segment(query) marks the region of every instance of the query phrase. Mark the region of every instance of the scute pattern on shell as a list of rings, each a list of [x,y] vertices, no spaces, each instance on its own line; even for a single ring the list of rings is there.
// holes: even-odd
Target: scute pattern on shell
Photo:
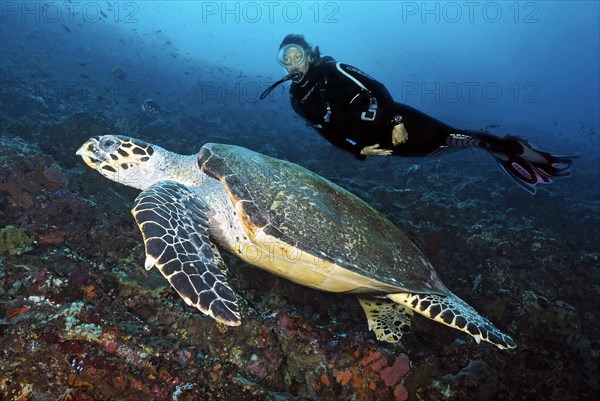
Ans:
[[[216,144],[206,144],[200,153],[198,163],[203,172],[219,180],[224,184],[246,227],[250,232],[262,229],[268,234],[285,242],[302,252],[306,252],[391,286],[408,291],[447,294],[448,290],[441,282],[434,270],[417,247],[397,228],[382,215],[353,194],[308,170],[286,161],[276,159],[235,146]]]

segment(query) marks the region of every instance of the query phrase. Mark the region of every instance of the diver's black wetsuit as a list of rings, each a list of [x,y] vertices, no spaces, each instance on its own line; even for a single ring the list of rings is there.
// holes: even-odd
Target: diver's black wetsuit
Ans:
[[[379,144],[379,148],[393,151],[392,155],[405,156],[425,156],[448,150],[464,148],[480,148],[489,151],[504,171],[527,190],[534,193],[536,184],[553,182],[550,177],[570,176],[569,168],[575,155],[555,155],[532,148],[524,139],[511,136],[503,138],[477,131],[456,129],[409,106],[395,102],[385,86],[357,68],[339,62],[326,55],[310,67],[306,75],[300,81],[291,83],[290,90],[292,108],[320,134],[333,144],[352,153],[360,159],[364,159],[360,152],[364,147]],[[408,135],[408,140],[396,146],[392,145],[392,130],[399,122],[403,123]]]
[[[395,102],[385,86],[357,68],[337,62],[332,57],[322,57],[319,62],[312,66],[302,80],[291,85],[290,92],[293,109],[310,123],[313,128],[333,144],[351,152],[358,157],[362,148],[379,143],[381,148],[393,150],[394,154],[406,156],[424,156],[432,153],[441,147],[446,147],[446,139],[450,133],[459,131],[411,107]],[[409,135],[408,141],[398,146],[392,145],[392,129],[401,119]],[[373,98],[376,99],[377,107],[374,117],[368,110]]]

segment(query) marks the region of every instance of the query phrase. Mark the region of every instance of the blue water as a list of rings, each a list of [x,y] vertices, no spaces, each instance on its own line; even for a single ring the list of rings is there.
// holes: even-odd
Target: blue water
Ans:
[[[258,94],[268,85],[285,74],[274,58],[280,41],[288,32],[303,33],[312,45],[319,45],[323,53],[362,69],[386,85],[396,100],[411,105],[455,126],[477,129],[493,124],[501,125],[503,132],[514,132],[552,147],[575,151],[598,145],[599,112],[598,3],[590,1],[576,2],[309,2],[106,2],[4,2],[0,5],[2,94],[5,99],[16,91],[33,91],[48,103],[90,100],[98,95],[111,101],[102,105],[117,114],[127,115],[128,107],[150,97],[166,108],[201,113],[203,109],[219,110],[246,118],[247,112],[259,119],[281,119],[295,128],[303,124],[291,117],[284,87],[266,101],[258,103]],[[110,69],[120,67],[127,75],[126,80],[115,79]]]
[[[523,136],[542,149],[559,153],[583,153],[573,166],[573,176],[542,187],[542,191],[571,203],[595,204],[600,198],[600,27],[600,3],[591,1],[571,2],[220,2],[209,1],[81,2],[0,2],[0,76],[1,98],[0,121],[17,124],[5,134],[25,136],[68,167],[82,166],[74,151],[88,136],[112,131],[146,139],[179,152],[194,153],[207,141],[232,143],[297,162],[337,182],[363,179],[392,187],[414,189],[416,185],[431,189],[426,183],[434,173],[446,192],[463,186],[472,176],[481,179],[479,195],[486,197],[491,188],[523,201],[519,208],[526,218],[528,206],[543,214],[545,198],[521,198],[523,191],[506,178],[485,152],[464,151],[437,159],[373,158],[361,163],[321,138],[291,110],[287,84],[281,85],[261,102],[258,95],[287,72],[275,60],[279,44],[287,33],[302,33],[322,53],[359,68],[386,85],[395,100],[417,108],[455,127]],[[151,99],[163,109],[158,117],[142,112],[143,100]],[[60,126],[80,112],[75,132]],[[46,129],[27,125],[52,125],[51,138]],[[501,202],[488,207],[514,207]]]

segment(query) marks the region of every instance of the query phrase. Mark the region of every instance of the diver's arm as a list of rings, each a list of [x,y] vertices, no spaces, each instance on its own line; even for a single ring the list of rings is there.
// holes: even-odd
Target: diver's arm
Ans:
[[[352,66],[338,62],[328,63],[328,74],[331,78],[332,85],[335,89],[331,95],[335,98],[336,110],[344,109],[344,120],[349,119],[353,121],[351,129],[355,132],[355,136],[363,146],[372,145],[380,141],[371,135],[374,131],[391,133],[392,128],[401,121],[401,116],[395,117],[395,102],[385,86],[362,71]],[[363,134],[358,134],[355,129],[361,129],[367,132]]]
[[[387,107],[387,105],[393,105],[394,101],[391,95],[385,86],[381,83],[359,69],[355,67],[342,63],[336,63],[336,68],[344,77],[352,82],[361,89],[368,91],[370,95],[377,98],[378,105],[381,107]]]
[[[335,128],[333,129],[326,123],[314,121],[314,122],[308,117],[300,101],[293,96],[291,96],[291,104],[294,111],[306,121],[306,125],[313,128],[319,135],[335,146],[341,149],[351,153],[360,160],[364,160],[365,156],[361,154],[362,145],[355,142],[340,134],[345,131],[343,129],[338,132]]]
[[[384,149],[380,148],[380,144],[373,144],[375,145],[365,146],[365,147],[361,149],[360,154],[364,156],[388,156],[392,155],[393,151],[388,149]]]
[[[401,123],[402,117],[396,114],[395,103],[385,86],[357,68],[339,62],[327,63],[328,74],[332,89],[328,91],[328,97],[331,101],[331,107],[332,121],[339,132],[346,132],[349,138],[355,141],[360,154],[368,156],[373,155],[382,155],[386,152],[390,153],[391,145],[395,146],[404,143],[408,137],[406,130]],[[375,144],[381,144],[383,148],[377,147],[376,151],[372,152]]]
[[[321,127],[316,126],[312,126],[321,136],[335,146],[352,154],[359,160],[366,160],[366,155],[361,153],[363,146],[352,140],[339,135],[334,133],[328,133]]]
[[[391,141],[393,146],[397,146],[405,143],[408,139],[408,133],[402,121],[402,115],[397,113],[394,100],[385,86],[381,83],[360,70],[347,64],[337,63],[336,68],[350,80],[360,87],[362,92],[367,92],[370,106],[366,115],[373,118],[367,120],[367,125],[372,126],[374,130],[385,133],[391,133]],[[361,152],[362,154],[369,155],[371,146],[366,146]],[[361,115],[365,118],[365,112]]]

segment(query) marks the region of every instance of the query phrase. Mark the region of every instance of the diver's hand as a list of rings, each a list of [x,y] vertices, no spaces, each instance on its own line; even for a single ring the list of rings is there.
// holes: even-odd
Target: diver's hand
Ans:
[[[408,134],[405,128],[403,123],[399,123],[393,127],[392,138],[392,144],[395,146],[399,145],[407,141],[408,139]]]
[[[381,149],[379,148],[380,144],[373,144],[375,145],[365,146],[365,147],[361,149],[360,154],[366,156],[388,156],[392,154],[392,150],[385,149]]]

